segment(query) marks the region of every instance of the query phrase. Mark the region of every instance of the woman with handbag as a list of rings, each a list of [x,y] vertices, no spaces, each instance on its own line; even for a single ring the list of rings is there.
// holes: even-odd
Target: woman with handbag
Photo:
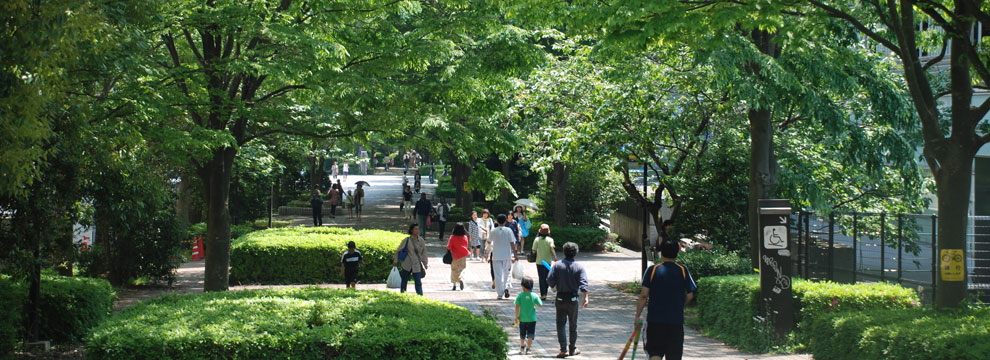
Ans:
[[[448,239],[447,250],[447,255],[444,256],[444,261],[450,260],[451,270],[451,281],[453,285],[452,291],[457,289],[458,283],[462,291],[464,288],[464,284],[461,278],[462,271],[465,269],[467,257],[469,254],[467,233],[462,223],[457,223],[454,227],[452,234]]]
[[[397,266],[401,263],[401,268],[400,273],[401,279],[400,292],[406,292],[407,285],[411,275],[414,280],[416,293],[423,296],[422,279],[425,275],[425,271],[427,268],[428,259],[426,255],[426,243],[419,235],[419,225],[414,223],[409,226],[408,232],[409,236],[402,241],[399,246],[393,257],[393,265]]]
[[[545,260],[547,264],[553,264],[557,259],[554,247],[554,241],[550,236],[550,229],[548,224],[541,224],[538,234],[533,244],[532,252],[536,254],[535,262],[537,267],[540,289],[540,299],[545,301],[548,290],[547,278],[549,270],[543,263]]]

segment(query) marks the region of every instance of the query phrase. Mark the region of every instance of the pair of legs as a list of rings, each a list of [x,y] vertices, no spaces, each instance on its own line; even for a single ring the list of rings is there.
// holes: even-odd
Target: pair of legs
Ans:
[[[426,229],[427,225],[426,224],[428,216],[429,215],[417,215],[417,217],[420,233],[420,238],[424,239],[425,241],[426,237]]]
[[[423,295],[423,291],[422,282],[423,272],[417,272],[413,273],[405,270],[401,270],[400,273],[401,282],[400,287],[400,292],[405,294],[410,276],[412,276],[414,280],[416,293],[419,295]]]
[[[644,344],[644,350],[650,355],[649,359],[654,360],[666,359],[669,360],[679,360],[682,358],[684,338],[683,324],[671,324],[651,323],[647,322],[646,333]]]
[[[508,290],[509,275],[512,263],[511,259],[506,259],[504,260],[494,260],[492,261],[494,269],[494,276],[496,288],[495,289],[499,298],[503,297]]]
[[[362,205],[361,202],[357,202],[355,205],[355,210],[356,216],[358,220],[361,220]]]
[[[439,236],[438,239],[442,241],[443,241],[443,237],[445,232],[446,222],[447,221],[438,221],[439,232]]]
[[[357,277],[357,273],[356,271],[352,272],[348,271],[345,270],[345,279],[346,287],[356,289]]]
[[[456,286],[460,283],[462,291],[464,287],[461,277],[463,271],[466,267],[467,256],[456,259],[454,259],[451,264],[451,281],[454,287],[452,290],[456,290]]]
[[[335,217],[336,216],[336,212],[337,204],[331,204],[330,207],[330,213],[331,217]]]
[[[558,336],[558,341],[561,354],[576,354],[577,323],[579,303],[575,294],[574,297],[570,297],[562,299],[558,296],[556,303],[556,325]],[[568,331],[571,337],[568,340]]]
[[[313,210],[313,220],[314,226],[322,226],[322,208],[320,207],[314,207]]]
[[[533,341],[535,337],[535,331],[536,321],[532,322],[520,322],[518,326],[520,330],[520,345],[522,353],[528,353],[531,347]]]
[[[536,264],[538,275],[539,287],[541,300],[545,300],[548,290],[549,286],[547,282],[547,278],[549,271],[541,262]]]

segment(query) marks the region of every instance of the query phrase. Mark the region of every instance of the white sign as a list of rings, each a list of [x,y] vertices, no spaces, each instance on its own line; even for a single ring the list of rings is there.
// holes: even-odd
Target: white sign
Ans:
[[[787,226],[765,226],[763,232],[763,245],[765,249],[787,249],[787,244],[786,238],[787,236]]]

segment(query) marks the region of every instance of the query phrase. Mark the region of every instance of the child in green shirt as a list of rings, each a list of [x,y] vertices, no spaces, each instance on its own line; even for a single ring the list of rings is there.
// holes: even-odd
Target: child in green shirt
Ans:
[[[542,307],[543,303],[539,297],[531,292],[533,287],[533,279],[526,275],[521,281],[522,292],[518,294],[515,303],[516,322],[520,330],[520,354],[528,354],[535,336],[536,316],[536,306]]]

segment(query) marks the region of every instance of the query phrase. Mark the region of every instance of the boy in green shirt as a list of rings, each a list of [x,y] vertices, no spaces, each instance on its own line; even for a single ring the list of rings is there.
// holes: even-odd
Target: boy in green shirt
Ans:
[[[533,279],[526,275],[521,281],[522,292],[518,294],[515,303],[516,322],[520,330],[520,354],[528,354],[533,340],[535,336],[536,316],[536,306],[542,307],[543,303],[539,297],[531,292],[533,285]]]

